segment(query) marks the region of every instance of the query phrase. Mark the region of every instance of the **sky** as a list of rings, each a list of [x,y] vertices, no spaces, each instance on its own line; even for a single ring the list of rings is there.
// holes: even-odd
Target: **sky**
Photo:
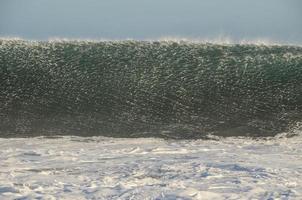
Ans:
[[[51,38],[96,39],[133,39],[142,40],[149,39],[172,38],[204,39],[227,38],[237,41],[244,40],[267,40],[302,44],[302,0],[0,0],[0,37],[19,37],[27,39],[44,40]]]

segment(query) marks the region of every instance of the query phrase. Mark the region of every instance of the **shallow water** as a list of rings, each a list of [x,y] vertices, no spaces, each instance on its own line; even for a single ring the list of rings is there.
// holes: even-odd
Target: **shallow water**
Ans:
[[[72,199],[210,199],[302,199],[302,135],[289,138],[280,136],[272,138],[255,140],[247,138],[228,138],[213,140],[188,140],[138,139],[126,139],[99,137],[85,137],[66,136],[54,138],[22,138],[0,139],[0,199]]]

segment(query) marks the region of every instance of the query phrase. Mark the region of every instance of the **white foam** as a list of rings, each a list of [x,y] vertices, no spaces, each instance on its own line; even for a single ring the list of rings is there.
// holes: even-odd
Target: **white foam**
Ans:
[[[174,199],[178,198],[185,199],[219,199],[236,198],[243,199],[250,198],[259,199],[278,198],[283,199],[294,198],[298,199],[302,197],[302,136],[297,136],[292,138],[278,137],[267,140],[255,140],[243,138],[231,138],[220,140],[173,140],[151,139],[122,139],[98,137],[83,138],[70,136],[55,139],[43,138],[30,138],[0,139],[0,199],[11,199],[18,198],[31,199],[35,198],[64,199],[157,199]]]

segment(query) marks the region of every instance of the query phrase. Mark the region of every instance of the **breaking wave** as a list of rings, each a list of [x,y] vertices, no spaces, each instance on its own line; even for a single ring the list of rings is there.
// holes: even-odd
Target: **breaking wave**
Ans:
[[[114,137],[155,137],[178,138],[204,138],[209,135],[266,137],[289,131],[302,120],[302,47],[285,45],[245,44],[219,44],[184,41],[67,41],[32,41],[0,39],[0,137],[50,135],[80,135],[84,136],[99,135]]]

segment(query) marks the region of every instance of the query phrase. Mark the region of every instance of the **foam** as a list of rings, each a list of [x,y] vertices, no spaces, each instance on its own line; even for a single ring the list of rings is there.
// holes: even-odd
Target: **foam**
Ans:
[[[298,136],[292,138],[282,137],[277,137],[264,140],[255,140],[244,138],[229,138],[222,140],[182,140],[142,139],[125,139],[98,137],[86,138],[71,136],[52,139],[40,137],[36,138],[26,138],[0,139],[0,199],[7,199],[21,198],[26,199],[40,198],[47,199],[175,199],[271,199],[298,199],[302,197],[302,161],[301,157],[302,137]]]

